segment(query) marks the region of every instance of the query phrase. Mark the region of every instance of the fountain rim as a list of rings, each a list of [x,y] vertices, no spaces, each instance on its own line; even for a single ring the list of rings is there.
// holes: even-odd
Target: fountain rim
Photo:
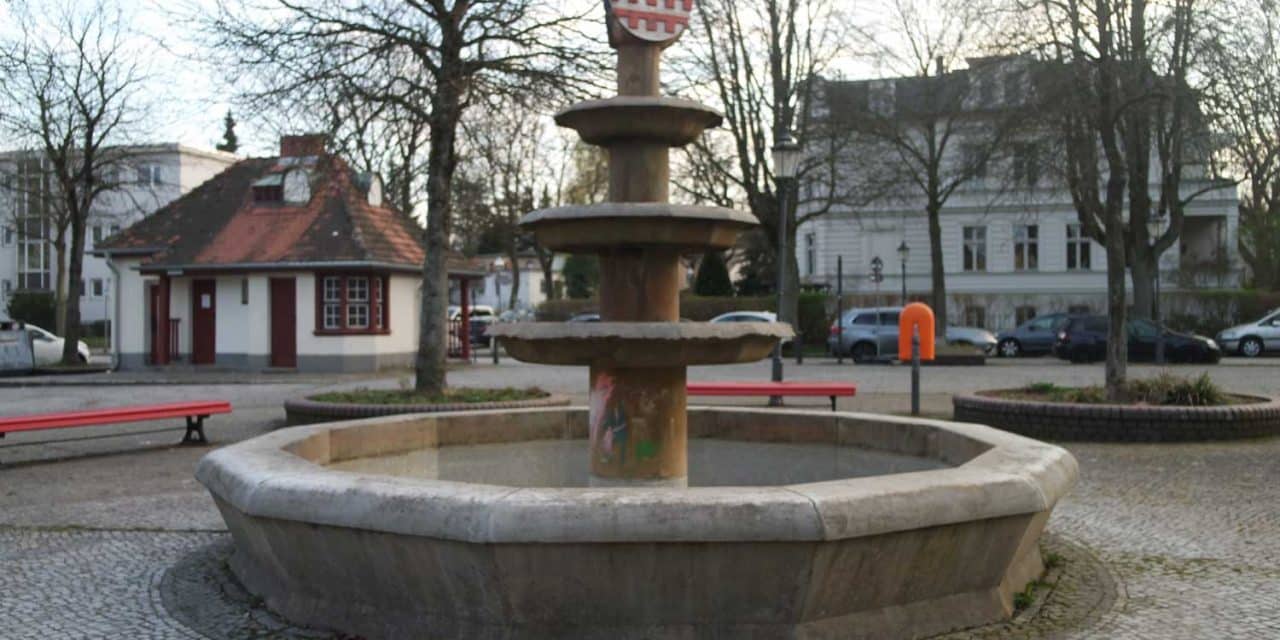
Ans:
[[[218,500],[250,516],[486,544],[545,543],[764,541],[829,541],[1040,512],[1051,508],[1075,484],[1079,465],[1065,449],[981,425],[851,412],[785,411],[786,416],[800,418],[887,422],[903,428],[942,430],[988,448],[961,465],[944,469],[779,486],[660,488],[519,487],[410,478],[332,470],[286,449],[304,446],[315,435],[418,421],[490,415],[521,419],[540,413],[587,412],[585,407],[398,415],[283,429],[213,451],[200,461],[195,476]],[[777,417],[777,410],[695,407],[688,411]]]

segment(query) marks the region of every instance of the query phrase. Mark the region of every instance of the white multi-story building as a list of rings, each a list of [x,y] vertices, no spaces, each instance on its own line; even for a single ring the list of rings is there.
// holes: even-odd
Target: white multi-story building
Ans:
[[[127,148],[113,181],[119,182],[120,188],[101,195],[96,201],[86,228],[82,296],[80,300],[81,321],[86,324],[103,321],[110,316],[112,276],[105,260],[90,254],[95,245],[203,183],[235,162],[236,156],[222,152],[197,149],[177,144],[158,144]],[[9,187],[0,189],[0,313],[4,312],[12,292],[20,290],[52,290],[58,277],[56,256],[49,238],[47,216],[47,189],[40,186],[48,174],[39,154],[22,151],[0,152],[0,183]]]
[[[1005,329],[1033,316],[1056,311],[1101,312],[1105,309],[1105,254],[1103,247],[1083,236],[1067,185],[1054,177],[1051,157],[1039,159],[1042,167],[1028,170],[1028,158],[1018,155],[1036,143],[1023,138],[1006,157],[998,159],[950,196],[939,216],[950,323]],[[797,259],[803,283],[835,287],[838,258],[843,257],[843,290],[848,294],[877,294],[895,302],[902,291],[903,271],[898,249],[905,243],[909,256],[905,265],[906,288],[911,296],[926,296],[931,288],[928,222],[923,197],[881,197],[864,206],[834,206],[829,213],[803,224],[797,234]],[[1179,242],[1160,257],[1161,287],[1166,292],[1189,288],[1237,286],[1243,273],[1237,250],[1238,196],[1234,186],[1208,180],[1203,166],[1191,165],[1186,168],[1181,188],[1184,197],[1199,193],[1186,207],[1184,227]],[[816,105],[831,112],[867,107],[840,103],[839,99],[857,95],[874,106],[892,104],[896,82],[890,80],[828,83],[829,103]],[[948,145],[948,154],[960,156],[968,151],[962,137]],[[1013,66],[985,69],[998,80],[1002,73],[1026,75]],[[883,264],[883,281],[875,283],[870,265],[877,256]],[[998,91],[1010,91],[1010,81],[993,83]],[[1150,181],[1154,197],[1158,197],[1159,179]],[[843,153],[870,153],[854,145]],[[1040,153],[1052,153],[1045,144]]]

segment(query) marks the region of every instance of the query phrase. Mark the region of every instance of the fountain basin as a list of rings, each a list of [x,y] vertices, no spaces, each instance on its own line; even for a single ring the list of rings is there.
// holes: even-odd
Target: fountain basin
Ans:
[[[795,333],[787,323],[600,322],[578,323],[535,322],[495,324],[488,328],[487,335],[498,337],[509,354],[520,361],[544,364],[646,368],[754,362],[768,356],[779,340],[792,337]]]
[[[558,408],[385,417],[286,429],[215,451],[201,461],[196,476],[210,490],[236,542],[232,568],[248,589],[293,621],[373,638],[460,637],[496,638],[599,637],[908,638],[991,622],[1011,615],[1013,595],[1043,570],[1037,542],[1051,509],[1077,478],[1076,461],[1063,449],[978,425],[851,413],[694,408],[687,413],[691,439],[862,449],[921,459],[927,470],[769,486],[709,486],[684,489],[649,488],[521,487],[338,470],[349,462],[428,449],[585,438],[587,410]]]
[[[734,245],[739,234],[759,223],[753,215],[727,208],[693,205],[678,205],[661,202],[604,202],[588,205],[570,205],[537,210],[525,215],[521,221],[521,226],[532,229],[539,243],[548,249],[571,252],[592,252],[623,247],[662,247],[680,251],[698,252],[726,249]]]
[[[639,141],[647,143],[658,143],[676,147],[685,146],[698,138],[706,128],[718,126],[724,118],[718,111],[694,101],[670,97],[626,95],[580,102],[562,110],[554,116],[557,124],[577,131],[582,140],[589,144],[603,146],[626,141]]]

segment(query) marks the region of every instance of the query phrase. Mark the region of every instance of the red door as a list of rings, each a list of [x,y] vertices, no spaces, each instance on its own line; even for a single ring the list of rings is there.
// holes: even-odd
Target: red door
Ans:
[[[270,366],[275,367],[293,368],[297,366],[296,348],[296,287],[294,278],[270,278],[270,311],[271,325],[270,330],[271,342]]]
[[[192,280],[192,364],[211,364],[215,363],[216,321],[216,281],[211,279]]]

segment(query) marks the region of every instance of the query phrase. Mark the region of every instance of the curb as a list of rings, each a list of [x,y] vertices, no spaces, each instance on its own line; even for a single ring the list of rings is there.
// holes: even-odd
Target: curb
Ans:
[[[1127,442],[1194,442],[1243,439],[1280,435],[1280,399],[1250,396],[1257,399],[1255,403],[1209,407],[1193,407],[1060,403],[1005,399],[979,393],[953,395],[954,420],[979,423],[1037,439],[1064,441]]]

